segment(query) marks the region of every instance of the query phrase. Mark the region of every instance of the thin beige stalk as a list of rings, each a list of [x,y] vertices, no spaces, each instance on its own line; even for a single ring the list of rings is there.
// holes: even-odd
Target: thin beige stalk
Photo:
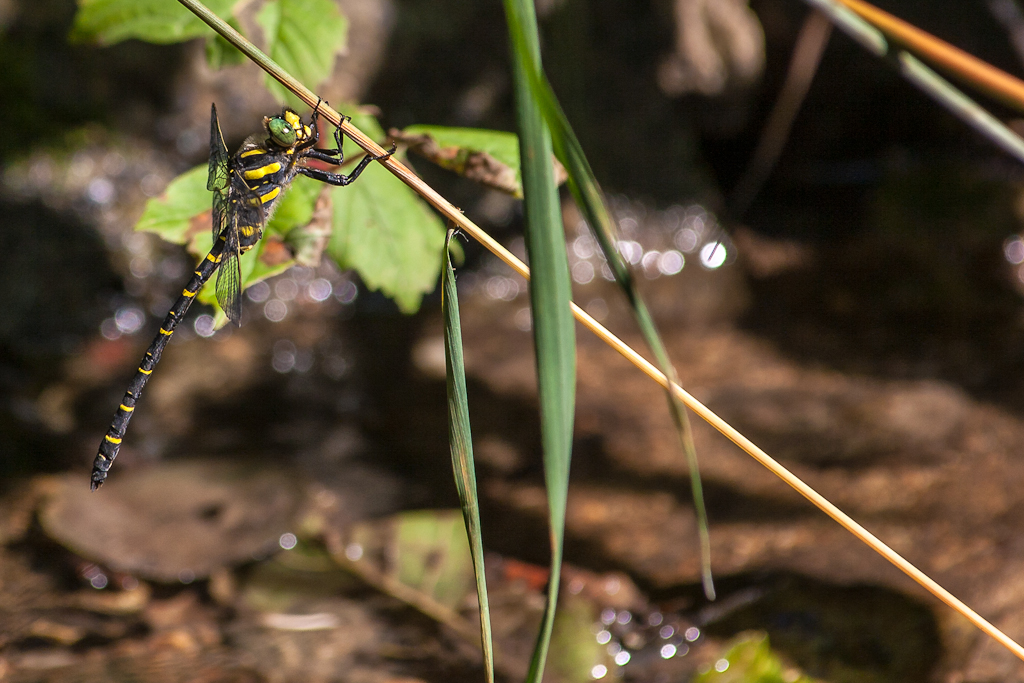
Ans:
[[[716,429],[851,533],[943,602],[958,612],[1024,661],[1024,648],[953,595],[839,509],[676,384],[672,384],[672,389],[687,406]],[[383,165],[436,208],[441,214],[479,242],[524,278],[529,279],[529,270],[526,265],[471,221],[397,159],[390,157],[380,161]],[[196,0],[178,0],[310,106],[315,107],[320,99],[303,85],[299,83],[248,41]],[[576,305],[571,304],[576,319],[650,377],[665,387],[669,386],[668,380],[657,368]],[[344,132],[369,154],[380,155],[387,151],[347,121],[343,122],[336,111],[321,103],[320,108],[321,115]]]

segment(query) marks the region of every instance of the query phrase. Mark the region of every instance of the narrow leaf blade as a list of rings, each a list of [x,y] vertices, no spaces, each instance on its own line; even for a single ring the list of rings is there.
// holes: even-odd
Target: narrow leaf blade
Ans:
[[[549,83],[537,67],[527,69],[530,79],[529,86],[551,130],[555,153],[569,173],[568,184],[576,202],[593,230],[616,280],[630,304],[639,327],[660,368],[671,383],[679,384],[674,368],[648,309],[637,289],[630,271],[616,248],[618,240],[616,225],[608,213],[603,195],[587,159]],[[673,391],[666,389],[666,398],[688,465],[700,541],[702,580],[706,596],[711,600],[715,597],[710,558],[710,538],[698,462],[689,419],[684,407]],[[524,50],[524,45],[517,45],[517,49]]]
[[[530,87],[530,80],[539,70],[539,39],[532,0],[504,0],[504,6],[513,48],[513,76],[525,202],[527,247],[531,269],[530,292],[536,353],[543,453],[549,509],[551,568],[545,613],[527,676],[528,683],[539,683],[543,675],[553,627],[560,580],[575,402],[575,328],[570,306],[571,290],[563,227],[551,158],[552,151],[550,134]]]
[[[445,329],[446,375],[448,406],[448,428],[453,471],[462,509],[472,556],[480,614],[481,640],[488,683],[494,682],[494,659],[480,520],[466,382],[457,291],[454,271],[449,257],[448,247],[453,233],[449,231],[444,250],[445,255],[442,276],[442,306]]]

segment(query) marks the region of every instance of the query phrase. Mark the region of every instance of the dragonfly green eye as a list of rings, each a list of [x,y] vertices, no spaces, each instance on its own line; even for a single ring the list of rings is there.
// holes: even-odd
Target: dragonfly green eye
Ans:
[[[281,117],[273,117],[268,120],[267,125],[268,130],[275,143],[283,147],[289,147],[295,144],[297,140],[297,135],[295,130],[286,120]]]

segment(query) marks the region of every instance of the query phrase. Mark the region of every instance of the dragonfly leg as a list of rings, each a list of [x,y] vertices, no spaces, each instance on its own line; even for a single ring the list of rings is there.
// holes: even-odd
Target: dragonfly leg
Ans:
[[[353,171],[347,175],[338,173],[334,173],[317,169],[305,167],[299,167],[297,172],[308,177],[333,185],[340,186],[346,186],[355,180],[365,169],[371,162],[385,159],[394,154],[396,147],[393,145],[389,151],[381,155],[365,155]],[[312,155],[308,155],[314,158],[319,158]]]

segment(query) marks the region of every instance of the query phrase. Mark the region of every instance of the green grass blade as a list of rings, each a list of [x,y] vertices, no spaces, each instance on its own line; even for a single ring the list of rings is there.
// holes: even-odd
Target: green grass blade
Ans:
[[[486,584],[477,490],[468,405],[458,300],[454,273],[448,253],[448,246],[455,231],[449,231],[445,243],[445,255],[442,276],[442,307],[445,329],[446,373],[448,408],[448,430],[454,476],[461,504],[472,556],[480,613],[481,640],[488,683],[494,683],[494,660],[489,608]]]
[[[569,172],[568,186],[577,204],[594,232],[610,267],[632,308],[639,327],[661,370],[673,383],[680,384],[650,312],[636,288],[632,274],[615,247],[618,240],[617,228],[607,210],[603,195],[583,150],[570,125],[550,85],[537,66],[525,70],[530,76],[531,93],[538,103],[550,129],[555,154]],[[687,459],[700,541],[702,582],[706,596],[710,599],[715,598],[710,559],[710,538],[697,457],[687,411],[673,391],[666,390],[666,396],[680,442]],[[526,54],[524,46],[518,45],[518,49]]]
[[[549,509],[551,556],[551,569],[546,608],[527,678],[528,683],[538,683],[542,677],[550,642],[559,588],[575,401],[575,330],[570,304],[571,286],[557,191],[553,172],[551,138],[540,109],[532,95],[529,71],[539,69],[540,54],[533,0],[503,0],[511,37],[514,89],[518,124],[526,219],[526,241],[532,275],[530,289],[541,417],[541,432]]]

